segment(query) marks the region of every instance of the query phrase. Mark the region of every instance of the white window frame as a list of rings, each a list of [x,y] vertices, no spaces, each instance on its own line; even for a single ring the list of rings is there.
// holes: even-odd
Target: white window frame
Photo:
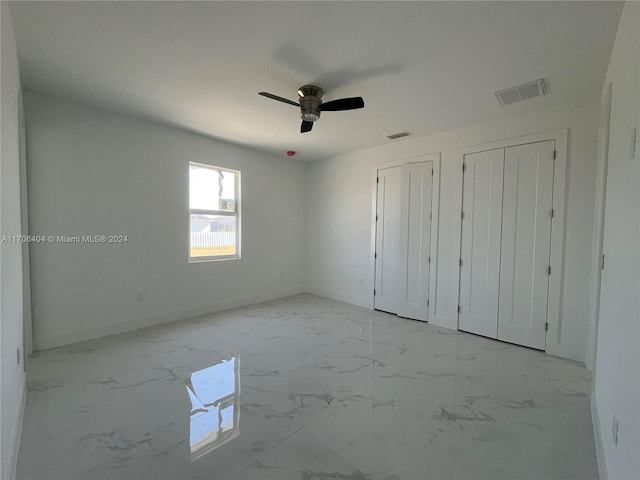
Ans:
[[[241,228],[240,224],[241,220],[240,213],[240,178],[241,172],[233,169],[195,162],[189,161],[188,167],[194,166],[219,171],[229,172],[234,174],[235,180],[234,190],[235,194],[234,203],[234,211],[209,209],[193,209],[189,206],[188,232],[189,236],[188,241],[188,257],[190,263],[237,259],[241,258],[240,232]],[[195,256],[191,256],[191,214],[213,215],[224,216],[231,216],[236,218],[235,241],[235,254],[229,255]],[[191,187],[189,183],[189,194]]]

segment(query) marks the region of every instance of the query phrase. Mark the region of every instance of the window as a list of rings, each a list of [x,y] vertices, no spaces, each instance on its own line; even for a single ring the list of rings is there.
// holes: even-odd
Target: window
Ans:
[[[239,206],[240,172],[223,168],[189,162],[189,203],[190,225],[190,251],[189,258],[194,261],[227,259],[240,257],[240,232]]]

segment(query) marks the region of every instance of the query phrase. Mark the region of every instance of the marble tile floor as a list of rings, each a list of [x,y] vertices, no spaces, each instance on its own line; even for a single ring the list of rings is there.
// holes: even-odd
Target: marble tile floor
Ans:
[[[535,351],[370,310],[308,294],[304,294],[41,352],[29,361],[28,397],[17,471],[17,479],[127,479],[138,480],[175,479],[272,480],[581,479],[598,478],[590,410],[591,374],[579,364]]]

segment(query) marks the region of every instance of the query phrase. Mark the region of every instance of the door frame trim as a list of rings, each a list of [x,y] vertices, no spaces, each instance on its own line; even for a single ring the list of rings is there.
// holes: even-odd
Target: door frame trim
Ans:
[[[598,133],[595,218],[593,236],[592,259],[592,278],[587,346],[585,363],[587,368],[593,372],[592,384],[595,385],[595,362],[597,350],[597,341],[599,318],[600,297],[602,274],[602,262],[605,220],[604,216],[606,199],[606,183],[608,166],[611,114],[611,108],[613,84],[609,82],[602,91]]]
[[[20,212],[21,234],[26,236],[30,235],[28,205],[27,149],[27,143],[26,120],[22,90],[18,90],[18,97],[19,141],[19,167],[20,189]],[[22,263],[23,311],[23,351],[21,360],[24,372],[26,372],[27,364],[26,360],[34,351],[33,319],[32,312],[31,272],[30,249],[30,245],[26,244],[22,246]]]
[[[460,147],[454,152],[454,161],[458,169],[460,179],[457,183],[459,191],[454,212],[462,212],[463,166],[464,156],[468,154],[550,140],[554,140],[556,153],[554,168],[554,180],[552,206],[554,210],[554,216],[552,225],[550,258],[551,274],[549,281],[549,290],[547,312],[548,331],[546,337],[546,352],[562,356],[562,335],[563,331],[562,312],[562,305],[564,277],[564,263],[566,219],[567,169],[569,128],[550,131]],[[451,268],[458,268],[458,280],[453,297],[459,304],[460,286],[459,256],[451,259]],[[452,250],[460,253],[462,229],[462,220],[456,223],[457,231],[453,233],[456,244]],[[456,329],[459,329],[459,314],[456,314]]]

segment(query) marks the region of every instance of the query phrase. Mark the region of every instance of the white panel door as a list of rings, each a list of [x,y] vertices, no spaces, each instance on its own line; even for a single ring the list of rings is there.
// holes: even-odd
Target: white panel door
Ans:
[[[397,315],[423,321],[428,321],[429,271],[429,258],[431,246],[431,219],[433,180],[433,161],[406,164],[402,169],[402,192],[400,206],[400,227],[398,273],[398,292]]]
[[[548,293],[549,283],[549,261],[551,237],[554,160],[555,140],[535,143],[505,148],[501,251],[499,312],[498,317],[498,339],[538,349],[545,350]]]
[[[378,170],[377,197],[376,212],[377,216],[376,229],[375,287],[374,298],[374,308],[391,313],[397,313],[397,290],[400,201],[401,183],[401,166]]]
[[[502,197],[504,158],[504,148],[464,155],[463,212],[461,250],[459,329],[493,338],[497,337],[500,261],[501,226],[503,201]]]

